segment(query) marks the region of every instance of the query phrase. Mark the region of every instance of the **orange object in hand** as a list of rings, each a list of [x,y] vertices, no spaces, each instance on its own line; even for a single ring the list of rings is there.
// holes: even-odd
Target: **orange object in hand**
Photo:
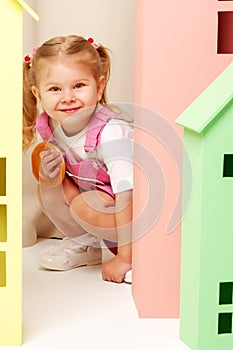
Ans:
[[[63,179],[64,179],[65,175],[66,168],[64,158],[63,158],[61,150],[53,144],[51,143],[45,142],[41,142],[33,149],[31,157],[32,167],[32,172],[34,176],[39,183],[40,184],[47,187],[55,187],[62,183]],[[41,167],[41,159],[40,154],[43,150],[44,151],[48,149],[52,149],[61,154],[62,161],[60,166],[61,168],[60,174],[54,178],[50,178],[49,176],[44,175],[42,170]]]

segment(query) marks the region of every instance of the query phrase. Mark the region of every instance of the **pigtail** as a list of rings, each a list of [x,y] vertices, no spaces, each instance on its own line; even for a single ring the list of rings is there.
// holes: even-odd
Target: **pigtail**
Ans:
[[[31,72],[32,68],[31,68],[29,63],[24,61],[23,66],[23,150],[26,151],[34,141],[35,135],[35,123],[38,112],[37,107],[37,101],[31,90],[32,86]]]
[[[101,61],[101,75],[104,75],[106,80],[105,88],[104,89],[100,103],[105,104],[107,104],[107,98],[106,89],[107,85],[110,75],[110,68],[111,70],[110,63],[110,57],[108,51],[104,46],[100,45],[99,45],[97,49],[97,51],[100,57]]]

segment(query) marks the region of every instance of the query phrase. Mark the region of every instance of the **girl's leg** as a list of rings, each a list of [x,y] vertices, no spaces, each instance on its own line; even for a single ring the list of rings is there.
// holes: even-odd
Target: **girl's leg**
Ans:
[[[125,217],[125,223],[120,227],[116,228],[116,224],[115,217],[116,213],[115,202],[111,196],[104,192],[96,190],[98,191],[91,191],[85,192],[75,197],[72,201],[70,205],[70,211],[73,217],[78,224],[84,228],[88,232],[98,237],[102,238],[109,249],[116,255],[117,253],[118,240],[118,236],[119,230],[127,231],[132,229],[131,224],[131,219],[128,214],[130,208],[131,213],[131,200],[122,207],[120,209],[118,204],[118,209]],[[125,244],[122,242],[123,246]],[[127,242],[128,244],[128,237]]]
[[[53,188],[50,188],[42,186],[38,186],[38,197],[41,204],[42,208],[45,213],[59,230],[67,237],[76,237],[82,235],[85,231],[73,218],[70,213],[69,205],[73,198],[81,194],[77,186],[71,180],[66,177],[61,185]]]
[[[115,202],[111,196],[101,191],[90,191],[81,193],[77,187],[70,179],[65,179],[62,186],[54,188],[40,188],[40,198],[45,211],[54,223],[66,236],[70,237],[72,241],[62,243],[59,248],[50,250],[49,254],[44,254],[40,261],[40,265],[46,268],[56,270],[61,269],[65,270],[82,265],[88,265],[100,263],[101,259],[101,254],[98,249],[90,248],[81,254],[75,247],[73,240],[79,244],[83,236],[85,243],[87,240],[84,233],[88,232],[87,237],[89,242],[90,236],[93,242],[93,236],[105,239],[112,242],[112,246],[117,246],[117,234],[115,218]],[[88,243],[85,245],[94,245]],[[80,244],[86,244],[82,242]]]
[[[70,213],[69,205],[75,196],[81,195],[79,190],[71,180],[66,177],[62,184],[64,185],[53,188],[48,188],[40,186],[38,192],[38,196],[43,209],[46,214],[61,232],[70,239],[61,241],[44,249],[41,254],[39,261],[39,265],[44,268],[54,270],[67,270],[79,266],[100,264],[102,261],[102,253],[99,247],[99,239],[87,233],[84,228],[79,225],[73,218]],[[72,237],[76,237],[75,241],[73,241]]]
[[[93,191],[84,192],[73,199],[70,204],[70,212],[75,221],[83,228],[88,232],[98,237],[111,241],[117,242],[117,234],[115,218],[115,201],[111,196],[104,192],[97,190],[91,190]]]
[[[117,234],[115,220],[115,202],[113,198],[105,192],[94,190],[81,193],[77,186],[69,178],[65,177],[62,185],[52,188],[41,186],[38,187],[38,197],[44,212],[61,232],[66,236],[70,238],[78,237],[86,232],[88,232],[97,237],[103,238],[112,241],[117,241]]]

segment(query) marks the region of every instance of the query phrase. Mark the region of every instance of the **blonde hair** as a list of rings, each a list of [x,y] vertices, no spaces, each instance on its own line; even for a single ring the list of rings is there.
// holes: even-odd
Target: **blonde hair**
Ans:
[[[94,77],[97,81],[100,76],[104,76],[107,84],[110,73],[110,59],[108,51],[104,46],[100,45],[97,48],[81,36],[73,35],[68,36],[63,36],[55,37],[45,42],[39,47],[35,51],[30,63],[25,61],[23,64],[23,149],[25,150],[34,142],[35,132],[35,125],[38,114],[37,103],[36,97],[32,94],[32,86],[38,87],[39,73],[42,61],[43,60],[59,57],[71,56],[81,52],[84,54],[81,60],[90,65]],[[107,103],[106,92],[106,83],[105,86],[100,103],[105,104]]]

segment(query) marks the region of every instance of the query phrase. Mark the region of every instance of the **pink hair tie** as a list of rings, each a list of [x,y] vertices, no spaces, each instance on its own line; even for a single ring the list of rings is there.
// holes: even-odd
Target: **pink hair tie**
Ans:
[[[94,48],[98,50],[98,49],[100,46],[101,45],[97,42],[94,42],[96,41],[92,38],[88,38],[88,40],[87,40]]]

